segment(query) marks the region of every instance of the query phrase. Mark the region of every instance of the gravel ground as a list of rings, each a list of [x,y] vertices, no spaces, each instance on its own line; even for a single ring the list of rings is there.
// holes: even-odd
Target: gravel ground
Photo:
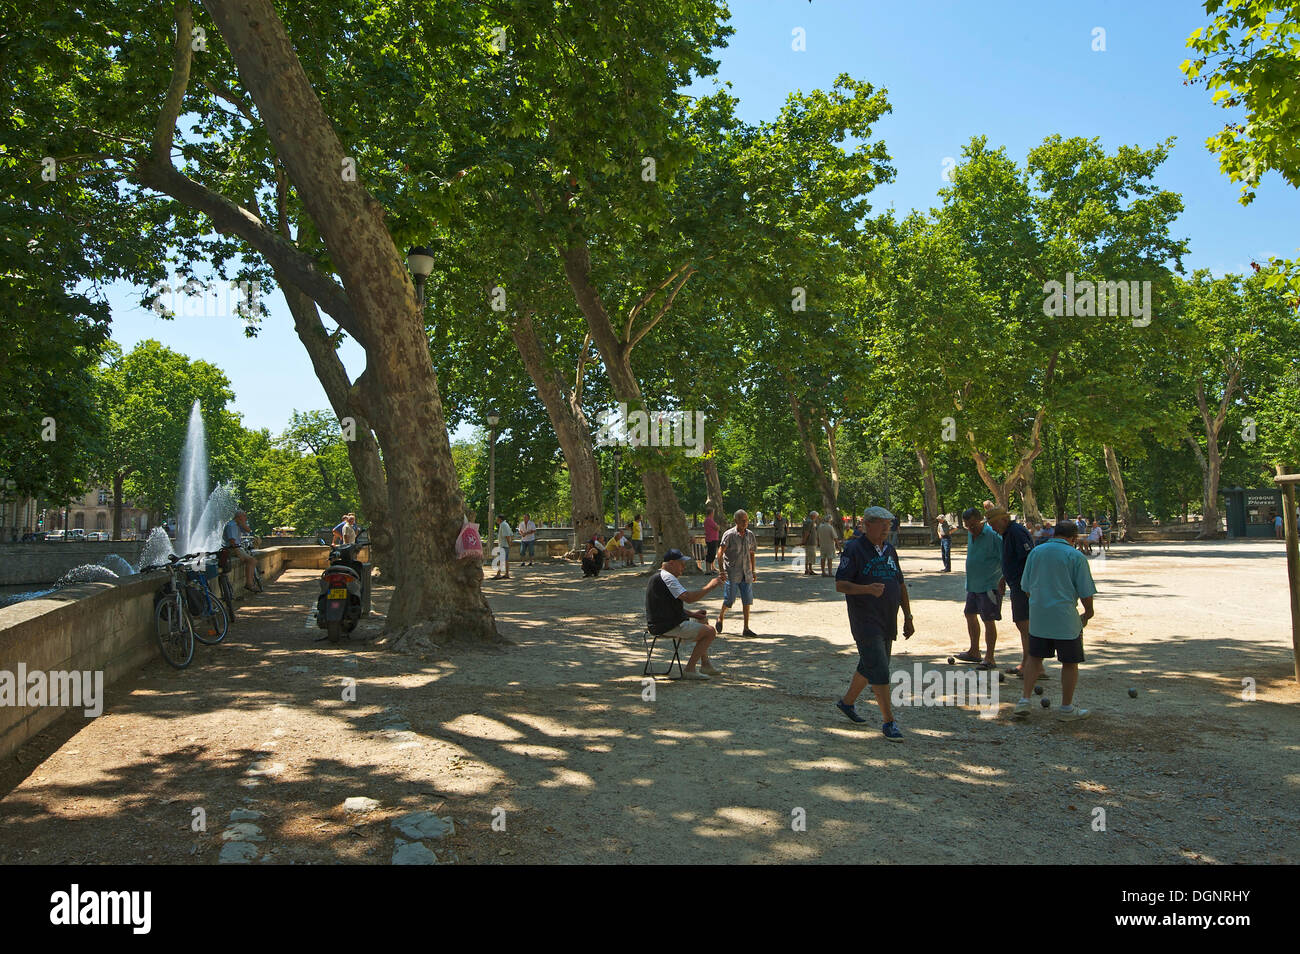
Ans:
[[[870,723],[854,726],[833,708],[857,661],[834,582],[761,557],[752,625],[760,637],[741,639],[739,605],[713,655],[729,675],[706,683],[657,682],[651,700],[641,677],[644,570],[620,569],[586,582],[571,564],[513,568],[514,580],[484,582],[509,647],[421,659],[357,644],[332,649],[305,626],[317,574],[293,569],[242,607],[226,646],[198,647],[192,668],[177,673],[158,660],[111,689],[103,717],[65,717],[0,769],[0,863],[217,863],[222,854],[262,863],[386,863],[431,849],[442,862],[693,862],[1294,863],[1300,859],[1300,699],[1292,669],[1284,557],[1280,542],[1251,542],[1119,546],[1094,570],[1100,590],[1077,700],[1094,714],[1080,723],[1058,723],[1059,671],[1045,684],[1053,709],[1035,709],[1026,725],[1009,718],[1020,682],[1007,678],[997,719],[953,705],[900,709],[903,745],[883,739],[873,703],[859,701]],[[940,575],[937,551],[904,551],[918,633],[895,652],[895,669],[949,668],[946,658],[965,645],[961,571]],[[451,833],[399,832],[392,823],[416,811],[455,821]],[[1000,633],[1002,665],[1018,662],[1018,640],[1008,614]],[[1254,680],[1254,700],[1242,699],[1245,679]],[[352,796],[374,799],[347,812]]]

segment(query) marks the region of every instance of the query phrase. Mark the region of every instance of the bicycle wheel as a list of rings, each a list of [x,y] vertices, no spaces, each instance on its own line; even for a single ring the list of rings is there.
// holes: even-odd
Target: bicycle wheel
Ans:
[[[228,620],[232,622],[235,617],[234,600],[233,588],[227,574],[221,574],[219,578],[219,582],[222,595],[222,600],[227,612]]]
[[[229,621],[225,606],[209,592],[207,596],[207,612],[194,620],[194,636],[198,641],[208,645],[214,645],[220,643],[228,633]]]
[[[175,597],[170,596],[158,603],[155,612],[156,631],[163,657],[173,668],[182,669],[189,665],[193,657],[194,649],[194,634],[188,615],[181,610]]]

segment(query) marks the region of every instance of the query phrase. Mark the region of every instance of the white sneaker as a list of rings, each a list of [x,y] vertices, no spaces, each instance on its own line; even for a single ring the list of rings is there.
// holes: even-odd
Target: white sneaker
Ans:
[[[1031,710],[1031,705],[1029,700],[1025,698],[1021,698],[1016,704],[1013,711],[1013,717],[1020,719],[1027,718]]]
[[[685,671],[684,670],[682,678],[686,680],[701,681],[709,681],[710,677],[707,675],[701,672],[693,670]]]
[[[1069,709],[1058,708],[1058,718],[1064,721],[1072,721],[1087,718],[1090,713],[1089,709],[1074,706]]]
[[[710,676],[720,676],[724,675],[724,671],[714,667],[710,664],[701,664],[699,667],[699,671]]]

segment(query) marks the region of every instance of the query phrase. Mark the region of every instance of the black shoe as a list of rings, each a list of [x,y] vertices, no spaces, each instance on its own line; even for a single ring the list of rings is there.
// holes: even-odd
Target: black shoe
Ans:
[[[841,700],[837,700],[836,703],[837,708],[854,723],[864,723],[868,721],[859,715],[854,706],[845,705]]]

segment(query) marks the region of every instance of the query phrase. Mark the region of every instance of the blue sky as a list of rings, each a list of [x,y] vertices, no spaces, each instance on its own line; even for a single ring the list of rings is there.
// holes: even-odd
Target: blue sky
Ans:
[[[888,144],[898,178],[872,195],[875,209],[928,209],[935,205],[945,158],[956,158],[972,136],[983,135],[1019,162],[1048,135],[1099,137],[1107,150],[1122,145],[1150,146],[1176,136],[1175,148],[1157,176],[1158,185],[1182,194],[1185,208],[1173,231],[1191,242],[1185,267],[1240,272],[1272,255],[1295,257],[1300,243],[1300,193],[1271,172],[1263,178],[1250,208],[1238,204],[1239,188],[1224,176],[1204,143],[1230,116],[1211,104],[1203,86],[1183,86],[1179,64],[1187,58],[1186,37],[1208,20],[1200,3],[1165,0],[1133,2],[881,2],[870,0],[737,0],[732,4],[734,34],[721,54],[720,78],[732,82],[742,117],[754,123],[774,116],[791,90],[828,87],[842,71],[886,89],[893,110],[873,131]],[[245,425],[280,432],[293,411],[329,407],[278,291],[267,300],[271,312],[258,339],[246,340],[236,318],[192,316],[165,321],[135,304],[142,290],[118,286],[108,293],[114,312],[114,338],[127,349],[150,336],[183,353],[218,364],[230,378]],[[342,354],[354,376],[365,364],[360,349],[348,344]],[[804,30],[806,51],[792,50],[794,29]],[[1105,51],[1094,51],[1094,28],[1104,29]]]

